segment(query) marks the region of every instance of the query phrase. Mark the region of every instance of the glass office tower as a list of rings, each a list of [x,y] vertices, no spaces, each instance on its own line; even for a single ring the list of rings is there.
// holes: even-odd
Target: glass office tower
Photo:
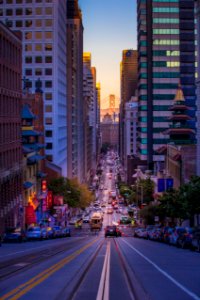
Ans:
[[[137,0],[138,26],[138,80],[139,114],[139,142],[138,153],[141,160],[146,160],[149,169],[159,170],[163,168],[164,155],[158,151],[163,146],[170,142],[169,135],[162,134],[171,124],[170,118],[171,112],[169,108],[173,105],[173,101],[179,84],[181,85],[187,105],[189,108],[188,113],[192,118],[190,125],[195,129],[195,102],[196,98],[195,93],[195,29],[194,0],[147,0]]]

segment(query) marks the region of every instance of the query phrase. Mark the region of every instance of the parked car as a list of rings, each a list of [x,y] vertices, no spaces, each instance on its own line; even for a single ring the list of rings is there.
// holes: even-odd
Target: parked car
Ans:
[[[179,234],[179,236],[177,240],[177,247],[186,248],[191,248],[192,238],[195,232],[195,229],[190,227],[186,227],[185,229],[186,230],[180,233],[182,234]]]
[[[40,227],[32,227],[28,228],[28,229],[26,233],[26,236],[27,240],[42,240],[44,237],[44,231],[42,231]]]
[[[177,227],[173,228],[173,229],[169,236],[169,243],[170,245],[174,245],[177,246],[177,242],[178,238],[186,232],[185,228],[183,227]]]
[[[199,228],[195,230],[193,234],[191,242],[191,246],[190,246],[192,250],[198,250],[196,251],[200,252],[200,228]]]
[[[124,225],[131,224],[131,218],[127,216],[121,216],[120,219],[120,224],[126,224]]]
[[[60,226],[53,226],[54,236],[54,238],[57,238],[62,237],[62,227]]]
[[[62,229],[62,233],[63,237],[71,237],[71,231],[69,227],[66,227]]]
[[[89,223],[90,221],[90,217],[89,216],[85,216],[83,219],[83,223]]]
[[[105,231],[105,237],[111,236],[114,237],[121,237],[121,231],[116,227],[118,226],[111,225],[113,226],[108,226],[110,225],[106,226]]]
[[[21,228],[7,228],[3,238],[3,242],[21,242],[26,241],[26,236],[25,231]]]
[[[47,235],[49,239],[54,238],[54,232],[52,227],[48,226],[46,229],[47,231]]]

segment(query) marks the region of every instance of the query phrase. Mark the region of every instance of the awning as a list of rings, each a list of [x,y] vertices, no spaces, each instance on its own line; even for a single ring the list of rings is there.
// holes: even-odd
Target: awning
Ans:
[[[43,135],[39,132],[34,130],[22,130],[22,136],[38,136]]]
[[[33,150],[37,151],[43,148],[45,148],[45,145],[44,144],[34,143],[32,144],[24,144],[25,147]]]
[[[29,164],[37,163],[39,161],[44,159],[46,157],[39,154],[35,154],[37,155],[34,155],[30,157],[29,156],[27,160]]]
[[[178,153],[171,158],[175,161],[180,161],[181,159],[181,155],[182,154]]]
[[[33,120],[31,119],[36,119],[36,117],[32,112],[30,109],[29,105],[27,104],[25,104],[22,109],[22,111],[21,115],[22,119],[29,119]]]
[[[33,185],[33,183],[28,181],[24,182],[23,185],[24,189],[28,189],[32,187]]]

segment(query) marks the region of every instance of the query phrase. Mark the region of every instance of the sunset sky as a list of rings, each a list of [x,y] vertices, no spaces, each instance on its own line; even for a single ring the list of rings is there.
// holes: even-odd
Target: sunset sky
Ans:
[[[101,92],[102,108],[108,107],[108,103],[107,99],[109,94],[115,94],[118,99],[120,96],[120,62],[122,58],[122,50],[127,49],[136,49],[137,45],[136,30],[136,0],[79,0],[79,3],[82,10],[84,30],[84,52],[91,52],[92,56],[92,65],[96,67],[97,71],[97,79],[101,84]]]

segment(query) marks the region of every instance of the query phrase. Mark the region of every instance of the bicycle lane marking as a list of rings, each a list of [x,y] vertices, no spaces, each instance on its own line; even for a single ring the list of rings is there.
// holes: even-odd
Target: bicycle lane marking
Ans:
[[[0,297],[0,300],[4,300],[8,299],[13,300],[19,299],[20,297],[24,295],[36,286],[43,282],[45,280],[57,271],[62,268],[91,246],[97,241],[100,239],[96,238],[95,240],[87,244],[75,252],[75,253],[68,256],[52,266],[32,278],[26,282],[20,285],[14,289],[4,295]]]
[[[180,283],[174,278],[162,269],[156,264],[147,257],[134,247],[128,242],[123,239],[121,240],[126,244],[139,255],[155,268],[166,277],[178,287],[195,300],[200,300],[200,297],[194,293],[192,292]]]

